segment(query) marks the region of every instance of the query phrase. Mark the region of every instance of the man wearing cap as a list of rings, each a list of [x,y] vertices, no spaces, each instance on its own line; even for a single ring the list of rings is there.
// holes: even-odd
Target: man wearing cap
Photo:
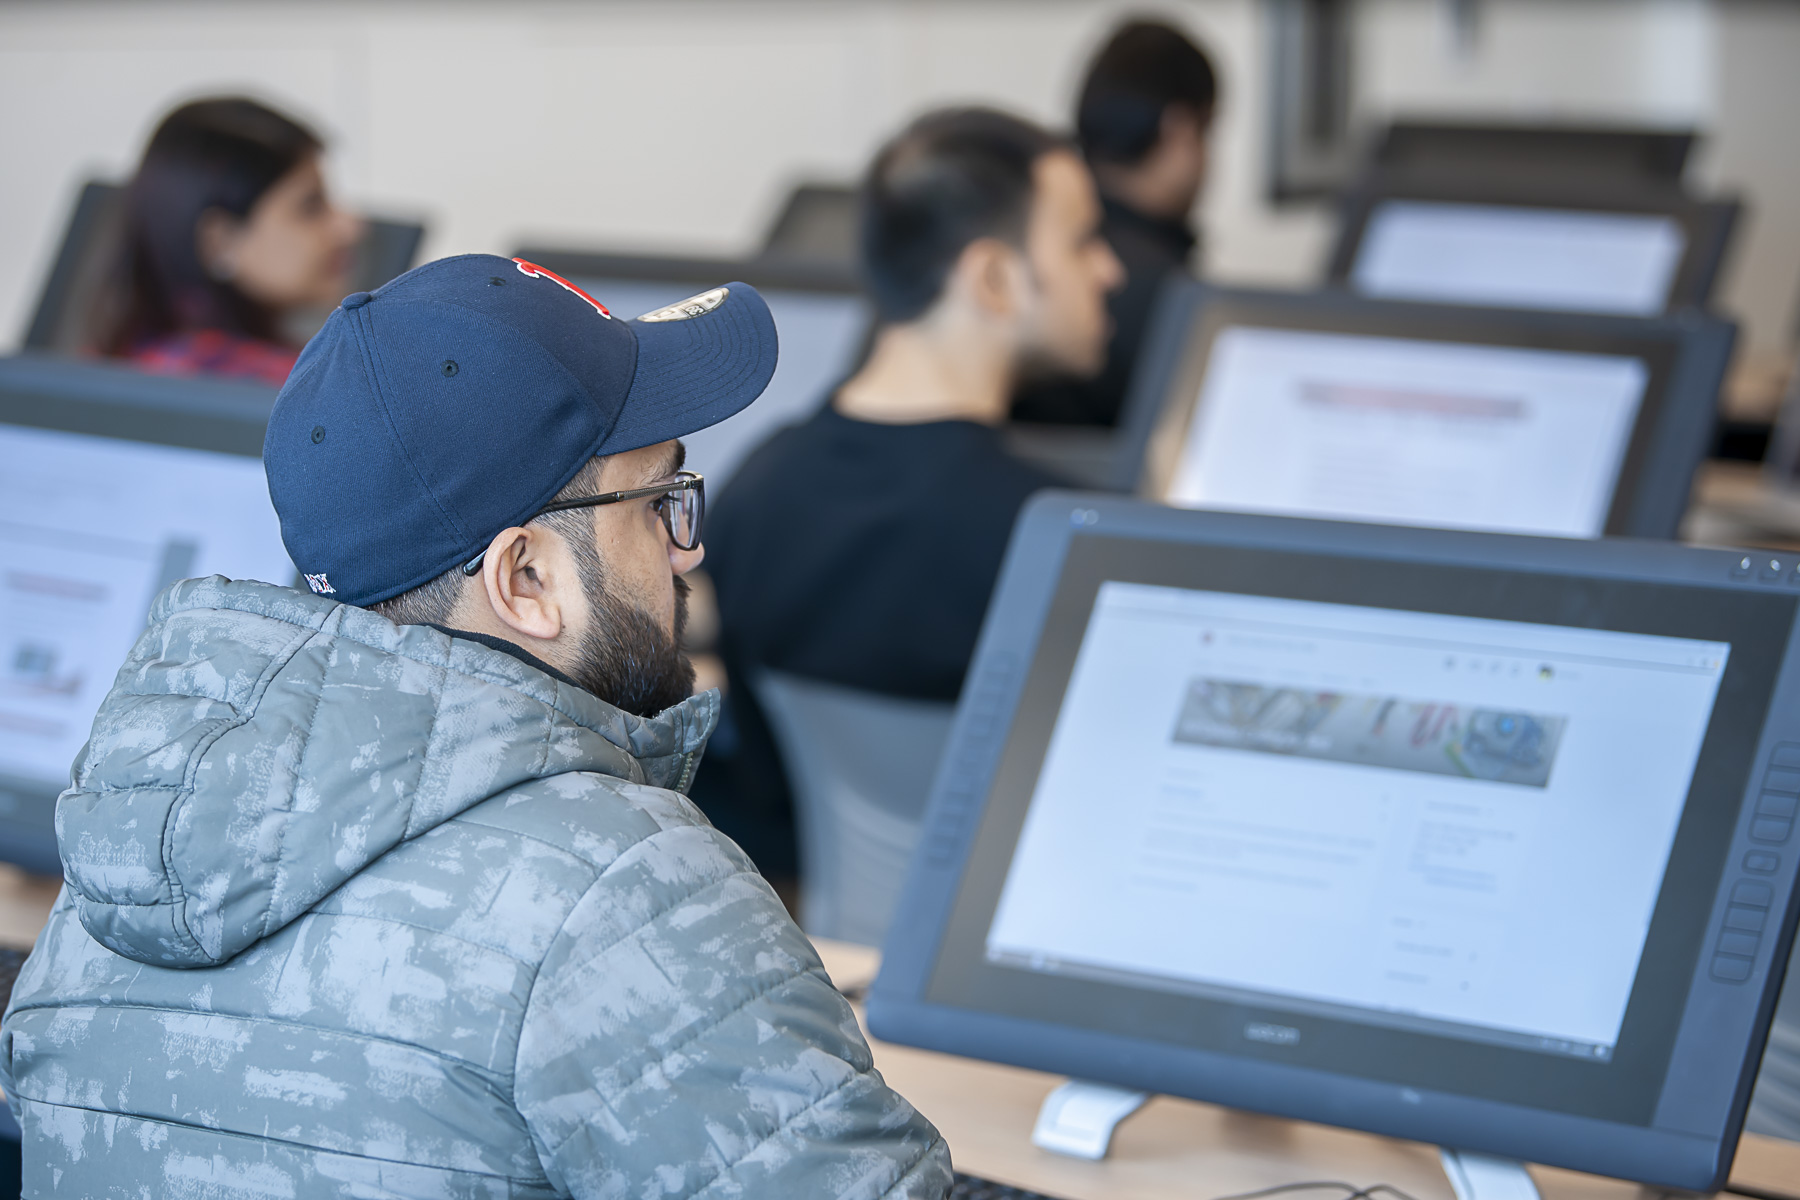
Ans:
[[[849,1009],[763,879],[682,795],[716,718],[716,693],[687,698],[693,675],[678,650],[686,572],[701,561],[702,481],[681,471],[680,436],[732,415],[763,391],[776,365],[774,325],[755,290],[737,282],[629,322],[545,268],[486,255],[429,263],[377,291],[349,296],[302,355],[271,416],[264,457],[285,543],[309,590],[214,578],[179,582],[163,594],[100,712],[56,814],[67,883],[0,1025],[0,1082],[23,1129],[27,1195],[133,1196],[943,1196],[950,1181],[947,1151],[933,1128],[878,1077]]]

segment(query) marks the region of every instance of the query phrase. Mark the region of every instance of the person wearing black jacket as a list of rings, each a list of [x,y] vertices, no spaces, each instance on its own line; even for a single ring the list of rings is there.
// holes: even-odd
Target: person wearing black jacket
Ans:
[[[868,360],[809,420],[777,433],[749,456],[715,502],[709,520],[708,563],[718,602],[731,720],[694,784],[700,806],[772,876],[794,872],[794,833],[786,780],[748,683],[761,667],[891,695],[949,701],[958,694],[1016,514],[1032,492],[1064,482],[1008,454],[999,434],[1018,380],[1036,373],[1092,374],[1104,362],[1107,334],[1106,295],[1122,282],[1122,270],[1100,233],[1101,206],[1091,174],[1069,144],[1017,118],[989,110],[963,109],[928,114],[895,138],[876,158],[863,187],[862,258],[879,325]]]
[[[1026,382],[1015,399],[1013,419],[1032,422],[1110,427],[1118,423],[1159,290],[1172,274],[1190,272],[1198,241],[1190,216],[1206,179],[1210,131],[1217,95],[1216,75],[1204,52],[1177,28],[1150,20],[1122,24],[1101,50],[1088,70],[1078,105],[1077,126],[1080,145],[1100,187],[1104,211],[1103,234],[1126,269],[1127,283],[1108,300],[1114,329],[1103,369],[1091,377],[1068,376]]]

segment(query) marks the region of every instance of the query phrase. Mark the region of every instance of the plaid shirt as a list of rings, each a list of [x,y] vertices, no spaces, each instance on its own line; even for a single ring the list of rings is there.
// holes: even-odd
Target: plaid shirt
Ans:
[[[297,350],[279,344],[236,336],[217,329],[205,329],[172,334],[142,342],[130,353],[129,360],[141,369],[158,374],[187,375],[206,375],[262,381],[278,388],[285,382],[298,356]]]

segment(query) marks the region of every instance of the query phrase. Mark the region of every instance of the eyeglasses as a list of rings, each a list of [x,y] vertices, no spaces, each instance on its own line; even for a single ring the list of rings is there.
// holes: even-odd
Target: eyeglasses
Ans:
[[[654,506],[660,515],[674,545],[685,552],[699,548],[705,505],[704,477],[696,472],[677,472],[675,481],[587,497],[579,497],[551,503],[527,520],[555,512],[608,505],[652,497],[657,497]],[[466,576],[478,574],[485,555],[485,549],[461,568]]]

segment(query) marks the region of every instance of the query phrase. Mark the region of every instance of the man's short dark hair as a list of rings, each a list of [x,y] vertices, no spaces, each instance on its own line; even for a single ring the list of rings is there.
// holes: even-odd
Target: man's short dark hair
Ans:
[[[371,610],[398,625],[425,625],[450,626],[459,599],[472,580],[457,566],[420,586],[370,606]],[[568,541],[579,568],[598,571],[598,556],[592,545],[596,509],[585,508],[545,514],[534,519],[556,531]],[[553,497],[551,502],[596,494],[600,489],[600,475],[606,460],[594,457]]]
[[[917,120],[880,150],[863,183],[860,240],[866,282],[883,322],[905,322],[919,317],[936,302],[958,257],[972,241],[993,236],[1022,246],[1034,188],[1033,166],[1045,154],[1070,147],[1063,140],[1025,120],[991,109],[969,108],[935,111]]]
[[[1130,165],[1140,162],[1158,142],[1164,111],[1174,104],[1188,108],[1203,123],[1210,120],[1216,100],[1217,84],[1214,68],[1203,51],[1181,31],[1166,23],[1136,19],[1120,26],[1099,52],[1088,70],[1078,105],[1077,132],[1083,152],[1090,162]]]

